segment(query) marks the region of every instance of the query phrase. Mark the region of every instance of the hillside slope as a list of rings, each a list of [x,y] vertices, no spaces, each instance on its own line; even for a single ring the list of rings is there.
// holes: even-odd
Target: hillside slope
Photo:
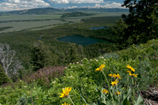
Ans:
[[[72,100],[75,105],[87,104],[88,105],[98,105],[97,102],[103,103],[109,105],[115,105],[119,103],[121,105],[124,103],[128,103],[140,105],[143,105],[143,99],[141,96],[141,90],[145,91],[153,82],[157,82],[158,76],[158,66],[157,62],[158,56],[158,39],[154,40],[149,40],[146,44],[142,44],[138,46],[137,45],[133,45],[127,49],[113,53],[109,53],[97,58],[88,60],[86,58],[80,61],[81,62],[71,63],[64,71],[64,75],[58,78],[52,78],[50,84],[43,85],[46,81],[42,79],[35,82],[29,84],[23,81],[16,83],[13,88],[10,86],[4,88],[0,87],[0,103],[4,105],[9,104],[21,104],[22,102],[26,104],[30,104],[34,103],[39,104],[47,104],[60,105],[65,102],[71,104]],[[66,94],[64,93],[64,88],[66,88],[70,86],[69,91],[65,90]],[[62,89],[63,89],[63,93],[62,94]],[[68,94],[68,99],[67,97]]]

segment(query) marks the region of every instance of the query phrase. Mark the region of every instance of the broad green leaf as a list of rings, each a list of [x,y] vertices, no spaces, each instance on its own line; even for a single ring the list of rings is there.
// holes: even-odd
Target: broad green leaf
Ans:
[[[131,105],[129,101],[128,102],[127,98],[123,101],[123,105]]]
[[[143,98],[139,95],[138,99],[137,100],[134,105],[142,105],[143,103]]]

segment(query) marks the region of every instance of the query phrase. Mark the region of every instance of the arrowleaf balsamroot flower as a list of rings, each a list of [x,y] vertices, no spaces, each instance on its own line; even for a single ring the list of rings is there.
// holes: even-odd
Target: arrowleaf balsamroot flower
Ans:
[[[111,82],[112,86],[118,85],[116,84],[119,82],[117,78],[116,80]]]
[[[108,74],[108,76],[113,77],[113,74]]]
[[[128,70],[127,73],[131,73],[132,72]]]
[[[120,76],[122,75],[116,74],[109,74],[108,76],[115,78],[122,79]]]
[[[61,90],[64,92],[58,94],[61,94],[60,98],[67,97],[68,96],[70,91],[71,91],[72,88],[70,87],[65,87],[65,88]]]
[[[129,73],[130,76],[137,77],[138,74],[133,74]]]
[[[108,90],[104,89],[103,91],[102,89],[102,93],[103,93],[107,94],[108,92]]]
[[[61,105],[71,105],[69,104],[65,102],[63,102],[65,103]]]
[[[115,77],[119,79],[123,79],[119,76],[122,76],[118,74],[117,73]]]
[[[127,65],[127,68],[134,72],[135,72],[135,69],[129,65]]]
[[[122,93],[118,91],[119,92],[115,92],[116,95],[118,95]]]
[[[105,66],[105,64],[102,64],[100,67],[95,69],[95,71],[102,71],[102,70]]]

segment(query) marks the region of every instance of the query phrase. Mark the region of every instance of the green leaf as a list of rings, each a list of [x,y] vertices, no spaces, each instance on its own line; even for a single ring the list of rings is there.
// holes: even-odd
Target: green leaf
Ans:
[[[143,103],[143,98],[141,96],[140,94],[137,100],[134,105],[142,105]]]
[[[96,103],[92,103],[90,104],[86,104],[89,105],[98,105]]]
[[[127,98],[123,101],[123,105],[131,105],[129,101],[128,102]]]

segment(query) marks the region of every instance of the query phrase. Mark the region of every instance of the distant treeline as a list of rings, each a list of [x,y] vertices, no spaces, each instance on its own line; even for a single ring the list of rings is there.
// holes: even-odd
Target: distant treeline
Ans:
[[[0,31],[7,30],[5,29],[14,28],[11,26],[7,26],[9,27],[0,27]]]
[[[17,53],[18,58],[22,61],[23,66],[27,69],[31,69],[32,68],[31,63],[31,51],[32,47],[31,46],[38,42],[40,40],[43,42],[44,46],[47,46],[51,53],[50,54],[49,58],[51,63],[47,63],[51,65],[49,66],[58,65],[66,65],[73,62],[78,62],[85,57],[90,59],[91,58],[98,57],[98,56],[107,52],[109,52],[117,50],[115,46],[116,36],[111,35],[110,30],[111,29],[105,30],[106,29],[99,30],[95,31],[97,30],[81,29],[73,28],[73,25],[64,25],[56,27],[55,27],[51,29],[42,30],[38,31],[27,31],[7,33],[0,36],[0,42],[2,43],[6,43],[10,45],[12,49],[14,49]],[[91,45],[83,46],[72,43],[60,42],[56,40],[56,39],[60,37],[66,36],[69,35],[79,35],[87,37],[93,37],[102,39],[106,39],[112,42],[113,42],[113,44],[103,43],[98,43]]]
[[[39,21],[46,21],[55,20],[53,19],[31,19],[29,20],[12,20],[4,21],[0,21],[0,23],[15,22],[26,22]]]
[[[87,16],[95,15],[93,14],[85,13],[81,12],[73,12],[71,13],[66,13],[61,16],[61,18],[72,17]]]

